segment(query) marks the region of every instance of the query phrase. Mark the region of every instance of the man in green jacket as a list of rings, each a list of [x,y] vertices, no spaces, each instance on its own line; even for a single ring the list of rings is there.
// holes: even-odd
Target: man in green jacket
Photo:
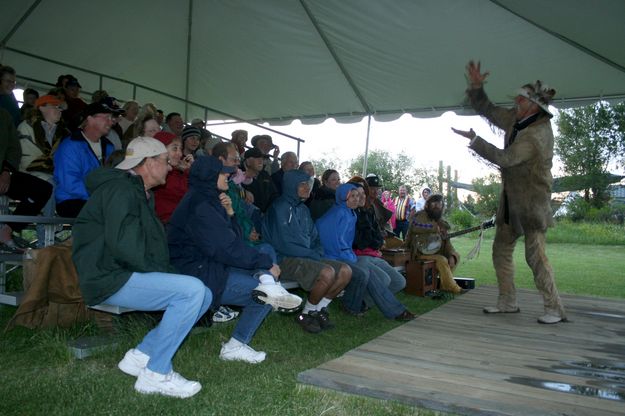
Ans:
[[[118,367],[127,374],[138,377],[134,388],[141,393],[154,393],[183,398],[190,397],[202,389],[199,382],[186,380],[172,369],[172,358],[195,323],[207,310],[212,300],[212,292],[196,277],[176,274],[170,265],[167,241],[164,229],[154,212],[154,198],[150,189],[164,183],[170,167],[165,146],[159,140],[140,136],[129,143],[124,160],[114,168],[97,168],[86,177],[86,184],[91,196],[77,218],[73,230],[73,259],[78,272],[81,290],[86,303],[92,305],[103,303],[147,311],[166,310],[160,324],[148,333],[138,346],[128,351]]]

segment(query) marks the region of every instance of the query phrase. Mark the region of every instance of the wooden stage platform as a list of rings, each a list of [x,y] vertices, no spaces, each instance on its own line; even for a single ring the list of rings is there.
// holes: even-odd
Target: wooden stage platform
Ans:
[[[625,415],[625,300],[564,295],[563,299],[570,322],[554,325],[540,325],[535,320],[542,312],[542,299],[535,290],[519,290],[520,314],[487,315],[482,313],[482,306],[494,304],[497,291],[496,287],[482,286],[337,358],[318,367],[298,374],[299,382],[350,393],[403,402],[412,405],[446,412],[469,415]]]

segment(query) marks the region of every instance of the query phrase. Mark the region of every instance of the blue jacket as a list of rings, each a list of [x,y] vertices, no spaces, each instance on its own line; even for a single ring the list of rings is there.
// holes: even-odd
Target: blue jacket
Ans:
[[[171,216],[167,231],[171,262],[180,273],[198,277],[213,293],[213,309],[220,305],[222,295],[228,276],[228,267],[234,267],[251,270],[272,268],[273,263],[269,256],[245,244],[239,227],[234,217],[229,217],[220,202],[219,195],[226,192],[217,189],[217,179],[223,165],[220,160],[212,156],[201,156],[196,159],[191,168],[189,178],[189,189]]]
[[[73,134],[63,139],[60,143],[54,155],[54,162],[55,200],[57,204],[66,200],[75,199],[89,200],[89,193],[86,188],[85,179],[88,173],[103,165],[102,161],[98,159],[80,130],[76,130]],[[104,137],[100,137],[100,145],[102,149],[103,160],[105,161],[114,150],[114,146]]]
[[[316,221],[316,226],[318,230],[323,248],[325,257],[331,259],[355,263],[357,258],[352,248],[355,235],[355,228],[357,217],[353,210],[347,207],[346,202],[347,196],[350,191],[357,188],[352,184],[347,183],[339,186],[336,192],[335,205]]]
[[[301,182],[307,182],[311,179],[304,171],[292,170],[284,173],[283,182],[283,194],[273,202],[267,211],[263,220],[262,234],[263,240],[271,244],[277,252],[279,262],[285,257],[297,257],[318,260],[322,258],[323,253],[318,234],[308,208],[297,194],[297,188]]]

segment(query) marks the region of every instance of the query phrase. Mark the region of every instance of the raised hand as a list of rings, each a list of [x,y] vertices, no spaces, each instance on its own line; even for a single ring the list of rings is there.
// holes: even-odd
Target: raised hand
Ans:
[[[453,132],[459,135],[467,138],[471,140],[473,140],[476,136],[476,134],[472,128],[468,131],[467,131],[456,129],[452,127],[453,128],[451,128]]]
[[[485,80],[490,73],[487,71],[483,73],[481,71],[481,63],[478,61],[477,63],[472,60],[466,66],[467,73],[467,77],[471,88],[478,88],[482,87]]]

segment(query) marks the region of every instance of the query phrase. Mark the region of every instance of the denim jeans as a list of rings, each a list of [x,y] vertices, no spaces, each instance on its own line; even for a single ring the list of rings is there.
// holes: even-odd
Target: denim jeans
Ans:
[[[352,268],[352,278],[346,288],[343,298],[343,304],[349,310],[357,313],[362,310],[365,294],[370,295],[376,305],[386,318],[392,319],[400,315],[406,309],[395,297],[383,283],[380,278],[371,275],[371,268],[368,267],[368,262],[359,260],[358,263],[344,262]]]
[[[396,270],[382,258],[370,256],[359,256],[358,258],[360,263],[364,265],[370,269],[371,278],[376,278],[380,280],[382,284],[388,288],[390,292],[394,294],[397,293],[405,287],[406,283],[404,276]],[[375,303],[370,295],[366,294],[364,299],[366,304],[371,307]]]
[[[257,287],[259,283],[257,279],[252,276],[253,271],[243,271],[239,269],[229,268],[228,279],[221,298],[221,304],[234,305],[243,307],[236,326],[232,335],[233,338],[245,344],[249,344],[256,331],[260,326],[267,315],[271,312],[272,308],[270,305],[263,305],[254,301],[251,295],[252,290]]]
[[[124,286],[102,303],[145,311],[165,311],[159,325],[150,331],[136,348],[150,357],[147,366],[149,370],[162,374],[168,374],[172,369],[172,359],[181,344],[198,319],[206,312],[212,301],[212,292],[198,279],[191,276],[156,272],[146,273],[140,273],[134,272]]]

